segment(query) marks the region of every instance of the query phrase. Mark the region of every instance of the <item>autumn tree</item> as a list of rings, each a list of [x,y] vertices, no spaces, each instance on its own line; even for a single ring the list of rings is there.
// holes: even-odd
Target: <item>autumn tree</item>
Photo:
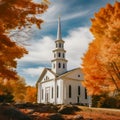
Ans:
[[[94,36],[94,40],[90,44],[88,50],[84,56],[83,60],[82,69],[84,73],[85,77],[85,82],[84,80],[83,84],[87,89],[90,95],[91,94],[95,94],[93,95],[99,94],[105,92],[115,91],[119,92],[120,90],[120,2],[116,2],[113,6],[109,4],[107,4],[105,8],[101,8],[99,12],[97,13],[95,13],[95,18],[91,19],[92,23],[90,30],[93,34]]]
[[[27,50],[16,42],[12,40],[9,36],[10,31],[14,29],[15,30],[22,29],[27,27],[31,27],[34,24],[36,24],[39,29],[42,22],[43,24],[43,20],[38,16],[36,16],[43,13],[47,10],[48,6],[48,2],[49,1],[45,0],[41,3],[35,3],[31,0],[0,0],[0,77],[4,79],[3,80],[7,78],[7,79],[11,79],[11,78],[15,79],[17,78],[17,74],[15,70],[15,69],[17,66],[17,59],[20,59],[25,54],[27,54]],[[21,39],[20,37],[19,39]]]
[[[11,96],[13,101],[14,101],[18,103],[25,102],[26,90],[26,86],[25,79],[19,76],[18,75],[18,79],[17,80],[11,79],[7,80],[9,79],[4,79],[4,81],[1,77],[0,82],[0,91],[1,99],[5,100],[4,99],[6,100],[4,101],[9,101],[9,97]]]
[[[12,87],[13,87],[12,95],[14,96],[14,101],[18,103],[22,103],[25,102],[26,90],[26,86],[25,79],[22,77],[18,76],[19,79],[15,81],[16,80],[12,80],[12,84],[10,80],[8,81],[10,82]]]
[[[27,85],[26,89],[25,102],[33,102],[31,103],[36,102],[36,95],[37,97],[36,87],[28,86]]]

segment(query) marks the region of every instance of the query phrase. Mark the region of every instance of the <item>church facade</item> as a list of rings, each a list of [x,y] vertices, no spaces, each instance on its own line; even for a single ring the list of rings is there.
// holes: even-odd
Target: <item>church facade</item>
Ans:
[[[82,73],[80,68],[76,68],[72,70],[67,71],[67,63],[68,61],[65,56],[66,52],[66,51],[64,48],[64,42],[62,39],[61,30],[61,26],[60,17],[58,20],[58,24],[57,39],[55,42],[55,48],[53,51],[54,58],[51,60],[52,68],[44,68],[44,69],[39,78],[37,82],[37,102],[40,103],[44,103],[63,104],[73,104],[77,103],[87,105],[91,105],[91,97],[87,95],[87,91],[85,87],[82,86],[82,82],[84,79],[83,73]]]

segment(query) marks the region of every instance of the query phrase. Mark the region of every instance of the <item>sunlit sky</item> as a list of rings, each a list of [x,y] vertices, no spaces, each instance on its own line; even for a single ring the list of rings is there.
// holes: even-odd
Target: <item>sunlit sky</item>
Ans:
[[[62,38],[65,42],[65,50],[67,50],[66,57],[68,60],[68,70],[73,69],[80,66],[82,64],[82,60],[81,59],[83,56],[88,47],[88,45],[93,39],[93,37],[89,30],[91,23],[90,19],[94,17],[94,13],[99,11],[100,7],[105,7],[107,3],[109,3],[114,4],[116,0],[50,0],[51,3],[48,10],[47,9],[46,13],[41,16],[44,21],[42,25],[40,30],[33,26],[32,30],[33,31],[29,33],[29,45],[25,46],[29,52],[30,53],[26,55],[21,59],[19,60],[17,70],[19,75],[25,78],[26,82],[26,84],[31,85],[35,85],[42,71],[45,67],[47,67],[51,68],[51,59],[53,58],[53,54],[52,51],[55,47],[54,41],[56,40],[57,28],[57,24],[58,16],[62,17],[61,18],[62,30]],[[42,0],[40,0],[33,0],[38,2]]]

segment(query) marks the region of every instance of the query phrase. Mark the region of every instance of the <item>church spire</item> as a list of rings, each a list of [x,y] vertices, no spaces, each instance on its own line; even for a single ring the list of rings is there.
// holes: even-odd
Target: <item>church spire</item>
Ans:
[[[60,16],[58,19],[58,27],[57,36],[57,40],[62,40],[61,29],[61,25]]]
[[[52,71],[56,73],[58,75],[60,75],[66,72],[67,70],[67,61],[65,57],[66,50],[64,50],[64,41],[62,40],[61,29],[61,25],[60,18],[59,16],[58,23],[58,27],[57,36],[57,40],[55,42],[55,49],[53,51],[54,57],[52,61],[51,59],[52,65]]]

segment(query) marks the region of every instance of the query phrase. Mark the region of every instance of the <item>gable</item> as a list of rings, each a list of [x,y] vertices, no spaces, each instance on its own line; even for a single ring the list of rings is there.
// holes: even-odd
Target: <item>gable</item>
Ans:
[[[63,78],[71,79],[76,80],[84,80],[84,77],[83,73],[82,73],[80,68],[79,68],[69,71],[61,76]]]
[[[45,75],[43,77],[41,81],[42,82],[44,82],[50,80],[55,79],[55,75],[53,74],[49,71],[47,71]]]
[[[49,80],[55,79],[56,75],[49,69],[45,68],[41,74],[38,80],[38,82],[45,82]]]

